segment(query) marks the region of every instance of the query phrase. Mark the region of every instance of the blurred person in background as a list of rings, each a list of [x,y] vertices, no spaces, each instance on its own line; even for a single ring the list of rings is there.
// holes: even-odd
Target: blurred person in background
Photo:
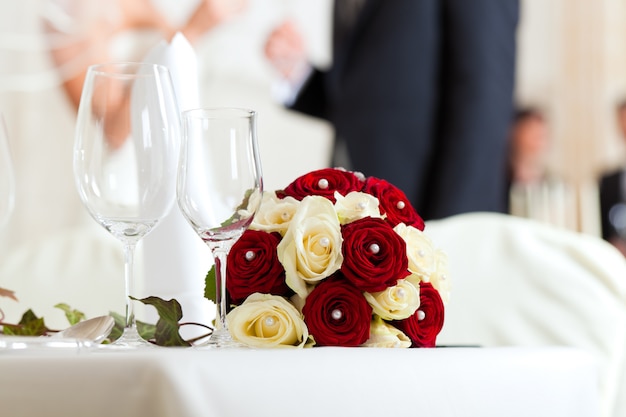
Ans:
[[[543,180],[546,174],[547,154],[549,143],[548,137],[549,135],[547,121],[542,111],[536,108],[525,108],[517,111],[514,117],[513,124],[511,129],[510,150],[509,156],[510,160],[511,176],[511,182],[515,184],[524,184],[535,183]]]
[[[8,1],[0,2],[0,110],[4,116],[13,152],[16,182],[15,211],[10,223],[0,239],[0,248],[11,249],[89,225],[91,221],[80,201],[74,185],[72,169],[72,150],[76,113],[85,74],[89,65],[113,60],[140,61],[148,51],[161,40],[170,38],[177,30],[182,30],[196,45],[200,45],[201,36],[214,32],[239,15],[223,0],[165,0],[176,13],[165,14],[149,0],[44,0],[19,2]],[[246,4],[243,0],[231,2],[243,8]]]
[[[329,120],[335,128],[336,142],[333,164],[385,179],[402,189],[416,209],[426,219],[434,219],[471,211],[506,211],[506,191],[505,176],[507,133],[512,115],[518,10],[518,0],[393,0],[336,0],[334,8],[332,65],[326,70],[307,66],[305,45],[296,25],[289,21],[280,24],[268,38],[265,49],[267,57],[283,76],[281,98],[291,109]]]
[[[45,0],[19,2],[0,1],[0,111],[4,114],[15,163],[16,190],[15,209],[9,225],[0,236],[0,246],[4,256],[0,265],[0,286],[14,290],[23,306],[36,307],[39,314],[64,317],[61,311],[52,307],[57,302],[66,302],[90,315],[99,314],[98,307],[107,306],[107,311],[121,311],[105,301],[120,302],[119,294],[110,279],[123,273],[119,242],[101,230],[82,205],[74,185],[72,162],[76,109],[82,88],[81,79],[89,65],[103,61],[142,60],[157,45],[180,30],[192,44],[197,58],[198,91],[201,107],[246,107],[254,109],[262,116],[258,127],[265,184],[269,190],[283,187],[297,176],[327,164],[332,135],[328,123],[285,110],[270,97],[270,87],[273,71],[263,56],[264,39],[278,20],[290,16],[302,23],[314,45],[313,61],[323,61],[327,46],[316,40],[324,37],[328,25],[327,0],[234,0]],[[228,12],[216,20],[208,17],[222,7]],[[206,273],[197,281],[201,286]]]
[[[549,170],[548,159],[550,148],[550,131],[548,121],[543,111],[536,107],[519,108],[515,114],[510,131],[509,146],[509,163],[508,174],[509,190],[508,201],[510,214],[540,221],[546,223],[563,227],[575,228],[573,191],[569,185]]]
[[[175,25],[157,8],[152,0],[117,0],[99,3],[73,0],[71,1],[58,1],[58,7],[65,8],[64,12],[70,15],[81,14],[81,8],[92,7],[87,12],[91,17],[90,26],[82,30],[75,42],[70,43],[67,47],[51,49],[52,58],[63,73],[63,85],[72,104],[78,108],[87,67],[93,64],[107,62],[117,59],[113,50],[115,37],[128,31],[150,31],[157,37],[169,42],[178,31],[192,44],[196,44],[203,35],[241,13],[246,8],[247,0],[201,0],[193,10],[189,18],[179,26]],[[155,39],[150,39],[146,46],[135,51],[122,51],[128,54],[135,55],[134,59],[141,59],[147,48],[154,45]],[[61,32],[63,29],[59,21],[46,20],[46,28],[52,32]],[[68,75],[67,68],[71,71]]]
[[[48,0],[31,4],[24,14],[36,20],[36,31],[29,32],[24,48],[26,58],[46,57],[50,71],[25,75],[21,70],[9,75],[19,79],[31,79],[35,85],[45,75],[50,87],[26,91],[17,89],[9,94],[16,96],[8,123],[13,126],[19,151],[16,155],[17,206],[24,208],[16,210],[14,239],[9,235],[6,241],[11,250],[5,262],[0,263],[0,286],[17,290],[19,298],[41,311],[61,300],[81,307],[86,312],[118,311],[116,297],[109,297],[115,290],[111,277],[122,276],[122,271],[117,271],[123,264],[111,247],[114,239],[93,228],[97,224],[84,216],[87,212],[80,202],[74,185],[71,160],[75,119],[87,70],[90,65],[114,61],[142,61],[152,51],[170,41],[178,31],[194,46],[210,32],[239,16],[246,5],[246,1],[204,0],[189,2],[168,0],[169,8],[176,10],[186,6],[188,13],[175,21],[151,0],[115,0],[106,2],[78,0]],[[172,218],[167,228],[164,220],[157,231],[150,234],[151,241],[144,240],[138,256],[142,261],[136,272],[141,272],[136,291],[177,298],[196,321],[208,319],[210,310],[202,294],[202,280],[210,266],[209,255],[199,250],[206,249],[186,224],[174,229],[176,218]],[[133,151],[124,144],[128,133],[123,122],[112,137],[114,160],[132,164]],[[188,64],[190,76],[198,76],[190,47],[177,56],[177,63]],[[115,109],[129,104],[129,94],[123,93],[114,107],[105,109],[105,114],[115,116]],[[167,258],[154,254],[167,243]],[[29,50],[36,40],[42,42],[37,50]],[[56,104],[43,106],[44,97]],[[163,276],[153,273],[154,269],[164,271]],[[25,58],[25,68],[29,68],[31,61]],[[172,271],[164,269],[163,265],[171,266]],[[90,290],[78,290],[83,285]]]
[[[306,0],[113,0],[104,2],[96,0],[45,0],[20,2],[0,2],[0,110],[4,115],[15,159],[17,189],[15,214],[0,240],[0,248],[11,248],[89,225],[91,220],[81,204],[75,189],[72,170],[72,149],[76,112],[86,71],[89,65],[109,61],[141,61],[156,46],[180,31],[192,45],[197,59],[198,94],[202,107],[245,107],[254,109],[263,116],[258,128],[264,168],[264,182],[268,188],[282,188],[297,176],[328,163],[332,134],[328,124],[316,119],[287,111],[270,97],[270,87],[273,71],[263,56],[263,43],[270,29],[287,14],[304,23],[311,39],[324,38],[327,27],[328,0],[320,0],[312,4]],[[314,40],[314,61],[324,60],[326,46]]]
[[[270,98],[270,82],[275,73],[263,57],[263,42],[275,22],[288,16],[303,23],[308,32],[317,34],[311,57],[317,62],[323,61],[326,47],[324,43],[330,0],[319,0],[312,4],[305,0],[117,0],[109,2],[77,0],[47,0],[57,8],[58,13],[48,13],[46,27],[49,33],[62,35],[69,40],[66,47],[50,48],[50,55],[56,66],[65,93],[74,109],[78,107],[84,79],[88,65],[110,61],[142,61],[150,50],[164,40],[169,41],[179,32],[192,46],[197,58],[198,94],[200,107],[242,107],[251,108],[262,114],[263,123],[258,126],[261,146],[269,152],[262,152],[266,187],[280,188],[297,176],[328,163],[330,144],[332,140],[328,124],[319,120],[287,111]],[[65,19],[57,16],[71,18],[75,26],[67,30],[64,25]],[[293,141],[293,137],[298,137],[299,142]]]
[[[615,170],[609,172],[605,172],[601,177],[599,183],[599,194],[602,237],[606,240],[611,243],[626,256],[626,167],[623,166]],[[626,99],[618,103],[616,107],[616,121],[620,135],[626,142]]]

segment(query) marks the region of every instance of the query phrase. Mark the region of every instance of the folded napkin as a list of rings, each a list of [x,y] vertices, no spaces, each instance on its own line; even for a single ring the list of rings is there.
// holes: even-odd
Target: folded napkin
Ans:
[[[215,316],[214,306],[204,298],[204,279],[213,262],[210,251],[183,217],[178,205],[175,203],[170,213],[150,234],[143,239],[143,276],[137,281],[139,293],[143,296],[158,296],[167,300],[174,298],[181,303],[184,315],[183,320],[210,324]],[[198,107],[198,72],[197,57],[191,45],[183,35],[178,32],[169,43],[163,41],[157,45],[147,54],[143,61],[167,66],[170,72],[180,111]],[[153,319],[158,317],[151,306],[145,313]]]

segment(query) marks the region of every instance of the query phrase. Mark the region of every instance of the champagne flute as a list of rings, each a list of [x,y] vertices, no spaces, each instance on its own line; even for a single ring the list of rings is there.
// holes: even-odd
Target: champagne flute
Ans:
[[[184,216],[195,231],[211,250],[215,266],[217,318],[215,328],[206,345],[212,347],[225,347],[238,346],[229,333],[226,318],[228,310],[226,290],[227,256],[232,246],[241,236],[251,223],[260,205],[262,190],[262,177],[256,130],[256,112],[246,109],[220,108],[214,109],[195,109],[182,112],[182,144],[178,175],[177,194],[178,203]]]
[[[123,244],[125,259],[126,320],[122,336],[111,345],[115,347],[130,348],[153,346],[138,335],[131,297],[134,291],[134,254],[136,245],[167,215],[174,203],[177,165],[180,136],[180,116],[168,68],[160,65],[141,63],[113,63],[90,66],[87,73],[79,107],[74,148],[74,178],[82,201],[93,218]]]
[[[0,231],[8,222],[8,220],[13,210],[15,195],[15,181],[12,160],[9,148],[8,135],[2,114],[0,114]]]

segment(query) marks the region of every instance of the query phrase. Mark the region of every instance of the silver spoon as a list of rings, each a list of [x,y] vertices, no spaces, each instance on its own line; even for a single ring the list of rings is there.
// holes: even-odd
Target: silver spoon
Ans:
[[[71,338],[91,341],[96,344],[100,343],[109,335],[113,328],[115,323],[113,318],[110,316],[101,316],[82,321],[64,330],[57,333],[51,337],[64,338]]]

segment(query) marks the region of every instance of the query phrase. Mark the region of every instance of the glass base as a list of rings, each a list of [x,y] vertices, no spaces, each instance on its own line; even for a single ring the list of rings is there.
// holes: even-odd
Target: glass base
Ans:
[[[102,347],[106,349],[125,350],[153,348],[155,347],[155,345],[147,341],[140,336],[135,326],[124,329],[122,336],[116,340],[112,343],[107,345],[102,345]]]
[[[234,340],[231,336],[228,330],[224,329],[215,329],[211,335],[208,341],[201,345],[195,346],[200,349],[209,348],[240,348],[247,347],[241,343]]]

